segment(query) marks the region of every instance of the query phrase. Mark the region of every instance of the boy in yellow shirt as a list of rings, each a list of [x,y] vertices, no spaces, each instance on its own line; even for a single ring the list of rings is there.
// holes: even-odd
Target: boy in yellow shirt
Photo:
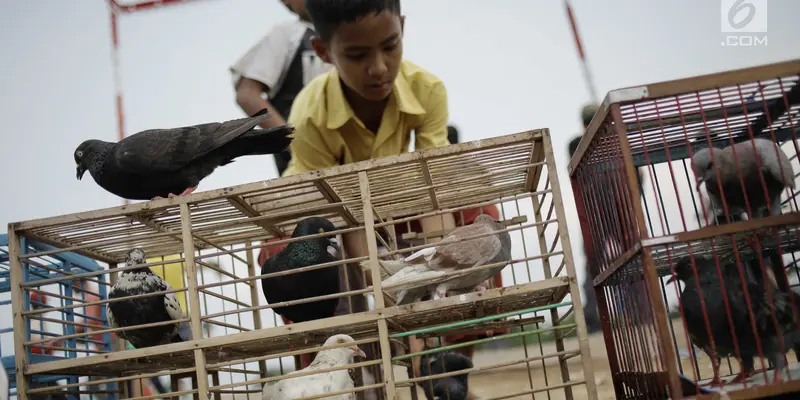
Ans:
[[[449,145],[447,124],[448,120],[447,95],[443,82],[437,76],[402,58],[404,17],[401,13],[399,0],[306,0],[306,7],[317,35],[310,41],[319,58],[335,67],[328,72],[315,78],[297,94],[287,123],[295,126],[294,139],[291,146],[292,159],[283,177],[369,159],[400,154],[409,150],[412,129],[417,150]],[[350,258],[367,255],[363,231],[345,236],[344,245]],[[453,228],[455,224],[451,213],[441,217],[432,217],[421,220],[422,230],[428,232]]]
[[[396,155],[408,151],[413,130],[415,139],[415,149],[419,150],[449,145],[447,93],[443,82],[433,74],[403,58],[403,35],[404,23],[399,0],[306,0],[305,5],[317,35],[310,42],[320,59],[335,67],[307,84],[295,98],[288,120],[296,129],[290,149],[292,158],[282,177],[380,157]],[[365,234],[361,231],[344,234],[343,244],[348,257],[368,256]],[[423,233],[455,228],[453,214],[420,219]],[[412,351],[422,350],[422,341],[412,340]],[[414,371],[419,377],[419,358],[413,358]],[[353,304],[363,300],[363,296],[352,296]]]

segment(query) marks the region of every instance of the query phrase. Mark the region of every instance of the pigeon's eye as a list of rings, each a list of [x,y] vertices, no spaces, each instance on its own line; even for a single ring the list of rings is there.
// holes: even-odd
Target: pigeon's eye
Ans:
[[[78,150],[75,154],[77,158],[81,158],[83,156],[83,152],[80,150]]]
[[[340,338],[340,339],[337,340],[337,343],[340,344],[345,343],[345,340]]]
[[[318,231],[320,232],[318,233],[324,233],[324,229],[322,228],[321,227]]]

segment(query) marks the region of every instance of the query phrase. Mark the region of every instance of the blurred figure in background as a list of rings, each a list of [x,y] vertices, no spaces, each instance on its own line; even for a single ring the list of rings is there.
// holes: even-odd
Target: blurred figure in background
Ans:
[[[583,305],[585,318],[589,333],[594,333],[601,330],[600,320],[593,281],[599,268],[598,252],[603,250],[595,248],[595,244],[592,237],[583,237],[586,262],[584,269],[584,278],[583,288],[585,300]],[[581,117],[585,131],[573,138],[568,145],[569,157],[572,158],[585,132],[600,107],[596,104],[586,104],[581,111]],[[624,207],[613,188],[618,186],[618,176],[606,182],[603,178],[607,178],[611,175],[600,177],[600,182],[594,181],[594,188],[611,188],[611,193],[605,193],[601,198],[612,201],[619,207]],[[602,240],[606,251],[620,245],[613,238],[607,237]],[[647,318],[649,309],[643,303],[630,305],[639,309],[643,318]],[[617,306],[621,308],[627,294],[618,291],[615,301]],[[636,171],[640,194],[643,199],[642,177],[641,172],[637,167]],[[605,213],[609,215],[621,215],[621,212]],[[621,220],[618,226],[624,230],[624,224]],[[629,301],[645,300],[640,298]],[[619,251],[614,251],[615,255]]]
[[[586,259],[584,269],[584,277],[583,288],[585,300],[583,305],[584,307],[584,314],[589,334],[600,331],[601,327],[597,305],[597,301],[593,285],[593,280],[597,270],[596,259],[591,238],[584,237],[584,250]],[[593,117],[599,108],[598,104],[588,104],[583,107],[581,111],[581,117],[585,133]],[[572,158],[583,136],[583,132],[575,137],[570,141],[568,149],[570,159]]]
[[[303,0],[281,0],[284,5],[298,17],[275,26],[258,42],[230,67],[236,92],[236,102],[247,115],[251,115],[264,108],[268,109],[271,116],[260,127],[267,128],[285,125],[294,99],[301,89],[316,76],[328,71],[331,67],[319,58],[311,46],[310,40],[315,34]],[[291,158],[290,152],[287,150],[274,156],[279,177],[283,174]]]
[[[448,140],[450,144],[455,144],[459,143],[459,132],[456,127],[452,125],[448,125],[447,128],[448,136]]]

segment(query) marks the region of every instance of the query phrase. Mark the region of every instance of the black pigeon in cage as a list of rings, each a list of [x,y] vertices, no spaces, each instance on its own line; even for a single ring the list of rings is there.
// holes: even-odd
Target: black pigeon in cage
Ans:
[[[227,165],[240,156],[275,154],[285,150],[291,142],[292,126],[282,126],[269,129],[253,129],[269,117],[264,109],[249,117],[222,122],[216,122],[169,129],[152,129],[139,132],[114,143],[97,140],[87,140],[80,144],[74,152],[74,157],[77,167],[77,180],[88,170],[97,184],[106,190],[122,198],[134,200],[147,200],[191,194],[203,179],[212,173],[217,167]]]
[[[185,319],[186,318],[174,292],[168,294],[136,298],[107,303],[107,317],[112,328],[126,327]],[[142,295],[173,290],[171,285],[162,278],[154,273],[149,267],[141,267],[121,272],[117,281],[112,287],[108,295],[109,300],[131,296]],[[118,334],[129,342],[136,348],[141,348],[192,340],[188,320],[183,322],[122,331]],[[134,248],[128,251],[126,262],[126,267],[147,264],[145,252],[140,248]]]
[[[748,202],[754,216],[770,216],[767,206],[771,208],[771,215],[780,215],[781,206],[780,195],[786,187],[795,188],[794,173],[792,165],[783,150],[770,140],[760,138],[756,138],[751,141],[740,142],[724,149],[706,148],[697,151],[692,158],[692,165],[697,181],[697,190],[700,191],[700,186],[704,181],[713,207],[721,210],[723,205],[721,195],[731,213],[744,213]],[[761,179],[762,174],[769,198],[765,197],[764,188]]]
[[[268,303],[273,304],[339,293],[340,289],[338,269],[342,266],[333,266],[326,268],[262,279],[262,290]],[[260,274],[283,272],[339,260],[339,246],[335,236],[308,239],[290,243],[281,251],[264,262]],[[273,308],[275,312],[295,323],[332,317],[339,302],[338,298]],[[299,221],[292,236],[293,238],[335,231],[335,226],[329,220],[319,217],[310,217]]]
[[[383,287],[385,292],[395,292],[397,305],[403,305],[419,300],[429,292],[434,300],[446,297],[446,293],[451,290],[459,290],[474,289],[500,272],[511,259],[511,240],[508,231],[496,232],[504,229],[503,225],[496,221],[489,215],[481,214],[469,225],[458,227],[445,236],[436,246],[422,249],[401,260],[380,260]],[[498,264],[492,268],[468,271],[462,274],[446,275],[445,274],[491,264]],[[369,261],[364,261],[360,264],[365,270],[369,269]],[[487,236],[471,239],[464,238],[482,235]]]
[[[427,381],[417,382],[423,389],[427,400],[463,400],[467,399],[469,391],[468,384],[468,371],[463,374],[440,378],[432,379]],[[470,369],[474,367],[471,359],[465,355],[454,351],[444,351],[422,356],[420,362],[420,371],[422,376],[430,376]]]
[[[754,374],[754,357],[759,356],[759,343],[763,355],[781,370],[784,365],[784,351],[793,348],[800,351],[800,337],[790,298],[785,294],[771,288],[771,297],[765,292],[767,286],[752,260],[741,265],[745,279],[744,286],[735,259],[728,260],[720,258],[720,281],[714,257],[695,256],[697,277],[692,269],[690,256],[681,259],[675,267],[675,274],[667,283],[677,280],[683,281],[684,285],[680,300],[687,329],[692,343],[701,348],[711,359],[715,375],[707,385],[718,385],[722,383],[719,377],[720,357],[734,356],[740,360],[742,370],[730,383],[740,382]],[[717,356],[713,352],[709,329]],[[778,333],[784,343],[781,347]],[[752,321],[748,309],[752,309]]]

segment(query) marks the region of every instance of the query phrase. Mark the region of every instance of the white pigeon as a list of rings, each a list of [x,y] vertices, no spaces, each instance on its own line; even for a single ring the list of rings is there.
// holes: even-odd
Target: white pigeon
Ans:
[[[355,356],[366,358],[365,353],[356,345],[320,351],[309,366],[301,370],[286,374],[284,379],[266,383],[262,391],[262,400],[290,400],[345,390],[354,388],[354,383],[347,369],[342,369],[334,371],[296,377],[291,377],[297,373],[324,370],[352,363]],[[328,346],[336,344],[354,343],[354,338],[344,334],[338,334],[332,336],[325,341],[324,346]],[[355,393],[349,393],[325,398],[332,400],[355,400]]]
[[[502,270],[511,259],[511,241],[508,231],[473,239],[462,238],[503,230],[503,226],[490,216],[483,214],[478,216],[472,224],[456,228],[443,238],[436,246],[420,250],[401,260],[378,260],[382,267],[382,284],[385,292],[397,292],[396,300],[398,305],[408,304],[419,299],[428,293],[432,293],[432,299],[444,298],[449,290],[469,290],[473,289]],[[446,276],[445,273],[501,262],[507,262],[496,267],[457,275]],[[368,261],[361,262],[362,268],[369,268]],[[413,282],[422,278],[428,279]]]
[[[793,168],[786,154],[772,141],[758,138],[730,146],[724,149],[704,148],[693,155],[692,165],[697,181],[697,190],[700,191],[700,185],[705,182],[707,191],[714,207],[722,207],[719,184],[720,182],[725,201],[731,213],[746,213],[745,193],[754,216],[768,216],[767,207],[771,207],[771,215],[780,215],[780,195],[786,187],[795,188],[794,173]],[[760,172],[763,172],[769,198],[765,198]],[[716,180],[718,170],[720,181]],[[743,194],[742,181],[745,189]],[[714,161],[712,164],[712,153]],[[742,175],[740,180],[740,170]]]

